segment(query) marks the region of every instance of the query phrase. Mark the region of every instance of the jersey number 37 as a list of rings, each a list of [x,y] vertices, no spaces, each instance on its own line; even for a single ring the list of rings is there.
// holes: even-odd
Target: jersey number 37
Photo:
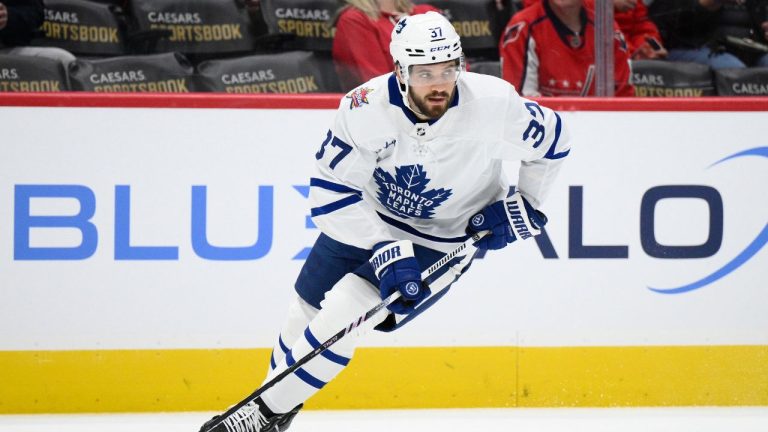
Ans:
[[[327,145],[330,144],[331,146],[339,149],[339,151],[331,161],[329,165],[330,169],[334,169],[338,163],[352,151],[352,146],[335,137],[330,130],[329,130],[325,139],[315,156],[318,161],[323,158],[327,149]]]
[[[542,123],[544,120],[544,115],[543,111],[539,105],[533,102],[526,102],[525,106],[533,118],[524,132],[522,138],[524,142],[530,139],[534,140],[533,147],[536,148],[544,141],[545,135],[545,128]],[[541,118],[541,122],[537,119]]]

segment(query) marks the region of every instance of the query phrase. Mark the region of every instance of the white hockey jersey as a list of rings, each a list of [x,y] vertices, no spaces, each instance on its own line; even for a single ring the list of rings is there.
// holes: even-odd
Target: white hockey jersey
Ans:
[[[509,83],[491,76],[465,72],[460,75],[452,106],[436,121],[421,121],[405,106],[394,74],[379,76],[360,86],[342,98],[334,123],[316,155],[316,172],[309,182],[312,219],[324,233],[337,241],[368,250],[381,241],[406,239],[443,252],[449,251],[468,238],[465,231],[469,218],[487,205],[506,196],[510,186],[502,168],[502,160],[521,161],[517,188],[536,209],[540,206],[552,185],[563,159],[570,151],[569,139],[559,116],[551,110],[521,97]]]

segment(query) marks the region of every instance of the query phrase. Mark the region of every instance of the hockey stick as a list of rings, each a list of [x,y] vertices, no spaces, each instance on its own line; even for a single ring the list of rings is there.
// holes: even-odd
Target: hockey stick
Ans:
[[[361,325],[380,311],[398,299],[401,295],[399,291],[395,292],[341,330],[303,357],[299,359],[292,365],[263,385],[240,402],[230,408],[209,425],[203,432],[212,432],[234,415],[239,419],[247,418],[250,413],[258,409],[254,401],[264,392],[326,350],[350,332]],[[464,252],[469,248],[474,248],[474,243],[489,232],[483,231],[472,235],[472,237],[447,254],[421,273],[421,277],[424,281],[447,264],[454,258]],[[236,413],[245,407],[244,413]],[[444,286],[439,288],[436,292],[444,288]]]

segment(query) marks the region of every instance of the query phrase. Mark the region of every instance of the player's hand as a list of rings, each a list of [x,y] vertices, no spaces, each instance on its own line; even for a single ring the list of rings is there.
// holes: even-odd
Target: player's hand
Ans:
[[[494,202],[472,217],[466,229],[469,234],[487,230],[491,232],[476,242],[475,246],[483,250],[496,250],[502,248],[518,239],[527,239],[539,234],[548,220],[543,213],[534,209],[530,204],[520,193],[516,193],[506,199]]]
[[[389,310],[398,314],[407,314],[413,312],[416,306],[430,294],[430,290],[422,284],[420,267],[414,255],[412,242],[407,239],[395,242],[383,242],[376,245],[373,250],[373,255],[370,262],[379,281],[379,286],[381,298],[385,299],[395,292],[400,291],[402,297],[387,306]]]

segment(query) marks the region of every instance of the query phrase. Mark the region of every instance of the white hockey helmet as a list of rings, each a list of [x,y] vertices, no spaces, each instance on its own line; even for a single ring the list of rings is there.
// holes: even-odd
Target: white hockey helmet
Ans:
[[[430,11],[423,14],[403,17],[398,22],[392,32],[390,46],[390,52],[399,71],[402,81],[400,87],[404,102],[408,106],[407,94],[410,78],[410,68],[414,65],[418,65],[440,63],[452,60],[459,60],[459,70],[464,70],[465,66],[460,37],[449,20],[437,12]]]

